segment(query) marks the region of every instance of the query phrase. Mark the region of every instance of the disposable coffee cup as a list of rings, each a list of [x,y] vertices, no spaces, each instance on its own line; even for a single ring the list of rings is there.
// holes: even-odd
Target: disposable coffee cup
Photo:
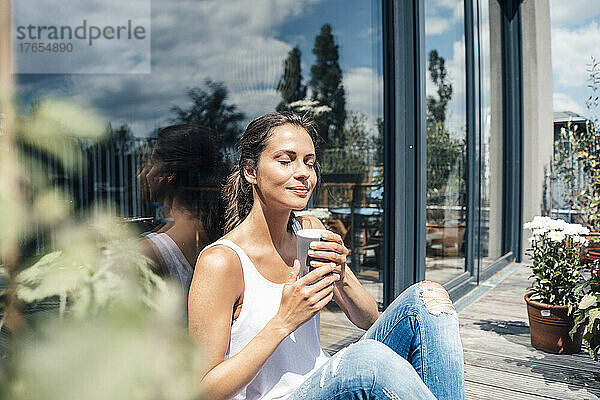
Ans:
[[[308,251],[312,242],[321,240],[321,235],[328,231],[323,229],[302,229],[296,232],[297,242],[297,258],[300,262],[301,265],[299,277],[303,276],[310,272],[313,268],[310,264],[311,261],[316,259],[309,256]]]

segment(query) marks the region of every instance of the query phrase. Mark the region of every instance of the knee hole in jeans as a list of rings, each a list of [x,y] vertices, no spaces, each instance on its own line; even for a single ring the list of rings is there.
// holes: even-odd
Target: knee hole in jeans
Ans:
[[[447,311],[454,312],[455,310],[447,292],[441,285],[435,282],[427,281],[422,281],[419,286],[422,290],[421,296],[428,310],[433,313],[440,313],[443,311]]]

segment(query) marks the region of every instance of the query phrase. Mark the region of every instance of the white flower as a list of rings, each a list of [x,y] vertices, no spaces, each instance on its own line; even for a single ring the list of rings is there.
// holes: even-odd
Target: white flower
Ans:
[[[320,103],[319,102],[315,100],[306,99],[302,99],[296,101],[289,104],[290,107],[312,107],[316,106]]]
[[[543,236],[548,230],[544,228],[539,228],[534,230],[533,230],[532,234],[535,236]]]
[[[564,229],[564,233],[568,235],[584,235],[589,234],[589,229],[584,227],[580,224],[568,224],[566,228]]]
[[[584,235],[589,234],[589,229],[584,227],[580,224],[570,224],[561,219],[553,219],[549,217],[535,216],[532,221],[524,224],[524,228],[532,230],[533,234],[540,236],[549,231],[554,231],[561,232],[565,235],[571,236],[578,235]]]
[[[555,223],[553,222],[555,221],[548,217],[536,216],[535,216],[532,221],[525,224],[524,223],[524,228],[527,229],[533,230],[538,229],[544,229],[548,230],[553,229]]]
[[[576,243],[579,243],[586,247],[587,247],[589,243],[588,239],[585,238],[577,235],[573,237],[573,241]]]
[[[557,231],[561,231],[565,229],[569,224],[567,223],[563,220],[557,219],[559,220],[550,220],[549,225],[551,229]]]
[[[548,236],[549,236],[550,239],[555,242],[561,242],[564,240],[565,236],[562,232],[556,231],[551,231]]]
[[[297,111],[306,112],[312,113],[314,115],[318,115],[324,113],[330,112],[331,110],[330,106],[323,105],[319,106],[319,101],[307,99],[303,99],[290,103],[289,106]]]

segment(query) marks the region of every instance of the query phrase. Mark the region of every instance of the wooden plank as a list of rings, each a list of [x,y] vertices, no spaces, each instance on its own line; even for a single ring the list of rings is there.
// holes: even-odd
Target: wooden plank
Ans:
[[[485,317],[497,319],[505,319],[526,320],[528,319],[525,305],[499,302],[479,302],[471,306],[461,313],[460,316],[475,318],[478,317]]]
[[[529,359],[525,357],[515,357],[472,350],[464,351],[465,363],[469,365],[487,368],[496,370],[497,369],[520,375],[528,376],[541,375],[547,381],[551,381],[563,383],[576,389],[585,388],[596,394],[600,393],[600,380],[597,380],[599,374],[588,368],[581,368],[579,364],[575,367],[545,362],[543,360]]]
[[[523,393],[525,392],[518,392],[513,389],[502,387],[493,386],[477,382],[473,382],[467,381],[465,387],[465,398],[469,400],[487,400],[510,399],[529,400],[552,399],[556,399],[556,397],[544,397],[537,394]]]
[[[529,284],[528,278],[531,270],[523,266],[459,315],[460,328],[465,357],[466,391],[467,399],[600,399],[600,363],[593,361],[585,351],[572,355],[558,355],[541,352],[531,346],[526,308],[523,297]],[[333,353],[358,339],[363,332],[352,324],[339,309],[322,311],[321,318],[322,323],[321,334],[323,347]]]
[[[465,377],[466,381],[479,383],[497,387],[506,387],[519,393],[526,393],[543,397],[564,400],[598,399],[597,395],[590,392],[590,388],[572,388],[566,384],[545,379],[537,375],[522,375],[496,369],[491,369],[467,364],[465,367]]]
[[[335,354],[342,349],[354,343],[360,339],[360,336],[353,335],[349,335],[349,336],[323,347],[330,355],[334,355]]]
[[[499,335],[494,333],[470,330],[461,330],[461,338],[464,351],[474,350],[504,355],[515,358],[524,358],[535,360],[540,360],[557,365],[562,365],[575,368],[587,368],[591,370],[600,372],[600,364],[594,361],[583,351],[575,355],[561,355],[546,353],[535,349],[530,345],[530,336],[518,335]]]
[[[321,345],[328,353],[333,355],[343,348],[359,339],[364,334],[364,330],[360,329],[350,322],[346,316],[341,310],[337,309],[338,310],[323,310],[321,313]]]

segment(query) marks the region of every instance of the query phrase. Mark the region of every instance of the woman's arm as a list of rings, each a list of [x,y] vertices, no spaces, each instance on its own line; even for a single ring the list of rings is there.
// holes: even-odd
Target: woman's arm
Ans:
[[[333,296],[333,283],[337,276],[325,278],[313,285],[309,284],[332,270],[314,272],[297,281],[299,265],[295,264],[293,272],[290,277],[291,284],[285,286],[278,313],[241,351],[232,357],[224,360],[230,337],[230,329],[234,305],[243,291],[243,279],[240,262],[236,255],[227,249],[217,247],[206,250],[198,260],[191,286],[188,300],[190,333],[203,347],[206,363],[201,375],[200,389],[205,398],[218,400],[231,398],[249,384],[284,338],[323,307]]]
[[[315,252],[313,257],[328,260],[329,263],[314,262],[314,266],[318,268],[326,265],[332,262],[336,264],[334,271],[341,275],[342,279],[334,284],[334,300],[344,312],[351,322],[361,329],[367,329],[376,321],[379,316],[377,303],[373,297],[367,292],[350,269],[346,267],[346,257],[348,254],[348,249],[344,246],[342,238],[333,232],[328,232],[327,237],[316,243],[316,247],[311,247]],[[308,228],[326,229],[319,219],[312,217],[303,217],[302,226]]]
[[[376,300],[365,290],[351,270],[347,268],[344,274],[344,278],[334,285],[334,300],[344,312],[349,319],[353,323],[358,327],[367,331],[379,317],[378,306]]]

